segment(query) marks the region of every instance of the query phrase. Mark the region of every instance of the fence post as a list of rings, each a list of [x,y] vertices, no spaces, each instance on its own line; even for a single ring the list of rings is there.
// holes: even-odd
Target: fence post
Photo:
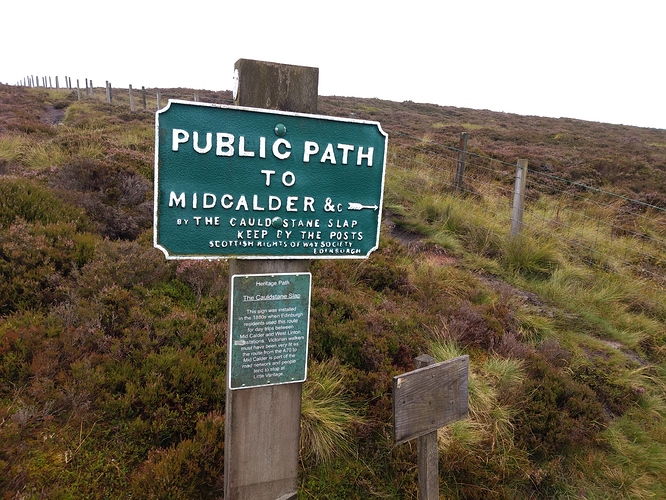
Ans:
[[[55,77],[56,89],[59,89],[59,77],[57,76]]]
[[[77,97],[79,102],[81,99],[81,95],[79,83],[79,79],[77,79]]]
[[[462,132],[460,136],[459,148],[458,155],[457,166],[454,181],[454,190],[458,192],[462,191],[464,182],[464,178],[467,144],[468,136],[467,132]]]
[[[146,102],[146,93],[145,86],[142,86],[142,99],[143,109],[145,110],[147,109]]]
[[[523,221],[524,205],[524,201],[526,182],[528,161],[525,159],[519,159],[517,163],[516,175],[514,189],[513,204],[511,222],[510,238],[512,239],[519,235],[521,231]]]
[[[90,97],[93,98],[94,98],[94,91],[93,82],[94,81],[90,80]]]
[[[130,111],[133,112],[135,111],[133,95],[132,89],[132,85],[130,83],[129,88],[129,97]]]

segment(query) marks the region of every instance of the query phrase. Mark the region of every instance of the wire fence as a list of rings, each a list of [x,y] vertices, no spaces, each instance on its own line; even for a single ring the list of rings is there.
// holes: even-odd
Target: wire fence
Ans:
[[[114,87],[108,80],[103,87],[93,85],[92,80],[85,79],[81,82],[78,78],[74,83],[70,77],[65,76],[63,85],[61,86],[58,78],[31,76],[17,83],[17,86],[21,86],[73,92],[78,100],[93,99],[126,107],[133,111],[143,110],[152,112],[162,108],[167,103],[169,99],[199,101],[216,104],[234,104],[230,91],[220,91],[194,90],[179,88],[135,88],[131,84],[126,87]]]
[[[654,205],[595,187],[570,180],[546,171],[528,168],[525,195],[525,208],[520,235],[542,242],[549,238],[556,238],[571,255],[592,266],[599,266],[607,271],[630,275],[662,290],[666,287],[666,208]],[[471,212],[482,213],[490,231],[498,238],[507,237],[511,225],[516,165],[498,159],[389,130],[389,175],[401,175],[401,189],[413,199],[434,194],[452,196]],[[86,79],[82,89],[77,79],[74,87],[70,78],[65,77],[66,85],[59,89],[76,92],[79,99],[96,99],[123,106],[153,111],[161,108],[170,99],[189,100],[220,104],[234,104],[230,91],[194,91],[189,89],[113,88],[108,81],[105,87],[95,87]],[[50,78],[35,78],[22,81],[23,85],[53,89]],[[464,180],[461,185],[455,173],[459,166],[464,151]]]
[[[528,168],[524,212],[521,235],[539,242],[554,241],[571,257],[613,273],[630,276],[660,290],[666,288],[666,209],[619,194],[566,179],[549,172]],[[466,152],[463,185],[458,187],[455,177],[461,149],[423,140],[405,134],[389,131],[391,148],[389,167],[393,174],[400,176],[400,188],[412,201],[434,193],[455,198],[469,212],[482,213],[486,224],[496,237],[507,238],[511,227],[515,178],[517,166],[488,156]]]

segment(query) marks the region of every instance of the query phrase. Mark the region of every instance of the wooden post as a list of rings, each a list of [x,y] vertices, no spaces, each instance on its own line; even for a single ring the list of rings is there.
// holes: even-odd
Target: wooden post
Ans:
[[[526,184],[528,161],[525,159],[520,159],[517,163],[516,175],[514,189],[513,204],[511,221],[510,238],[512,239],[516,237],[520,234],[523,222],[524,206],[524,200]]]
[[[90,97],[93,98],[94,98],[94,91],[93,82],[94,81],[90,80]]]
[[[132,85],[130,83],[129,88],[129,97],[130,111],[134,113],[135,109],[132,89]]]
[[[466,417],[468,410],[468,383],[469,357],[465,355],[438,363],[431,356],[423,355],[415,359],[415,370],[393,378],[393,388],[394,442],[398,444],[417,438],[419,495],[419,500],[438,500],[439,490],[437,429]]]
[[[142,86],[142,99],[143,109],[145,110],[147,109],[146,98],[146,93],[145,86]]]
[[[438,450],[437,429],[417,438],[417,454],[419,490],[419,500],[439,500]],[[436,360],[431,356],[425,354],[415,358],[415,368],[418,369],[434,364]]]
[[[467,132],[461,132],[460,138],[458,156],[456,172],[454,180],[454,190],[458,192],[462,191],[464,183],[464,178],[467,144],[468,135]]]
[[[59,89],[59,80],[58,76],[55,77],[56,89]]]
[[[297,495],[302,382],[236,390],[226,389],[225,441],[225,500],[294,500]],[[301,112],[316,112],[318,92],[318,69],[240,59],[234,64],[239,76],[239,89],[235,101],[236,105]],[[234,260],[230,262],[229,279],[238,274],[287,273],[308,272],[309,260],[267,260]]]
[[[77,79],[77,100],[79,101],[81,100],[81,96],[79,83],[79,79]]]

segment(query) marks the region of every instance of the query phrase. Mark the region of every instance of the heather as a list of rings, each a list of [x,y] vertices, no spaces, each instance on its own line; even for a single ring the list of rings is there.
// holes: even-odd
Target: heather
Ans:
[[[657,498],[666,496],[666,452],[664,246],[666,131],[421,104],[320,96],[320,113],[378,120],[390,135],[381,244],[367,261],[311,261],[313,277],[309,369],[303,397],[299,498],[417,498],[415,444],[392,445],[391,377],[412,369],[414,357],[426,352],[441,361],[464,353],[470,356],[469,417],[439,431],[440,489],[445,498]],[[113,105],[90,99],[78,101],[74,92],[0,86],[0,490],[3,498],[221,498],[223,489],[228,263],[224,261],[168,261],[152,245],[154,115],[148,111],[131,112],[118,97]],[[519,239],[508,238],[513,166],[519,157],[530,164],[526,222]],[[468,132],[468,168],[462,193],[451,187],[460,132]],[[230,92],[200,93],[202,100],[229,100]]]

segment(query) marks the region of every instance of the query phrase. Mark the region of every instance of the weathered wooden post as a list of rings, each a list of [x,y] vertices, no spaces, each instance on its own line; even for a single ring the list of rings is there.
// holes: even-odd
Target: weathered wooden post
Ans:
[[[225,500],[289,500],[297,496],[302,383],[306,375],[310,287],[309,260],[315,258],[362,259],[378,248],[388,137],[377,122],[317,116],[318,69],[242,59],[236,62],[235,107],[173,100],[156,113],[155,212],[155,245],[169,258],[231,258],[225,435]],[[338,168],[307,168],[337,164]]]
[[[462,132],[460,136],[457,166],[454,181],[454,190],[458,192],[462,191],[464,183],[465,161],[466,161],[467,143],[468,136],[467,132]]]
[[[145,86],[142,86],[142,99],[143,109],[146,110],[147,108],[146,97],[146,93]]]
[[[129,99],[130,111],[133,112],[135,111],[134,101],[132,89],[132,85],[130,83],[129,86]]]
[[[81,94],[80,90],[79,79],[77,79],[77,100],[80,101],[81,99]]]
[[[510,238],[513,239],[519,235],[522,229],[524,209],[524,202],[526,183],[528,165],[528,161],[525,159],[519,159],[517,163],[513,200],[510,235]]]
[[[423,355],[416,358],[414,371],[393,378],[394,444],[400,444],[412,439],[417,438],[419,490],[419,500],[439,500],[439,487],[437,429],[465,417],[468,412],[468,378],[469,356],[462,356],[439,363],[434,363],[434,357]]]
[[[286,500],[296,498],[297,490],[302,382],[233,391],[228,390],[226,396],[225,447],[225,500]],[[237,105],[251,107],[310,113],[316,113],[318,94],[318,69],[284,65],[241,59],[234,64],[238,77],[238,87],[234,98]],[[230,262],[230,276],[237,274],[287,273],[308,272],[309,260],[234,260]]]

